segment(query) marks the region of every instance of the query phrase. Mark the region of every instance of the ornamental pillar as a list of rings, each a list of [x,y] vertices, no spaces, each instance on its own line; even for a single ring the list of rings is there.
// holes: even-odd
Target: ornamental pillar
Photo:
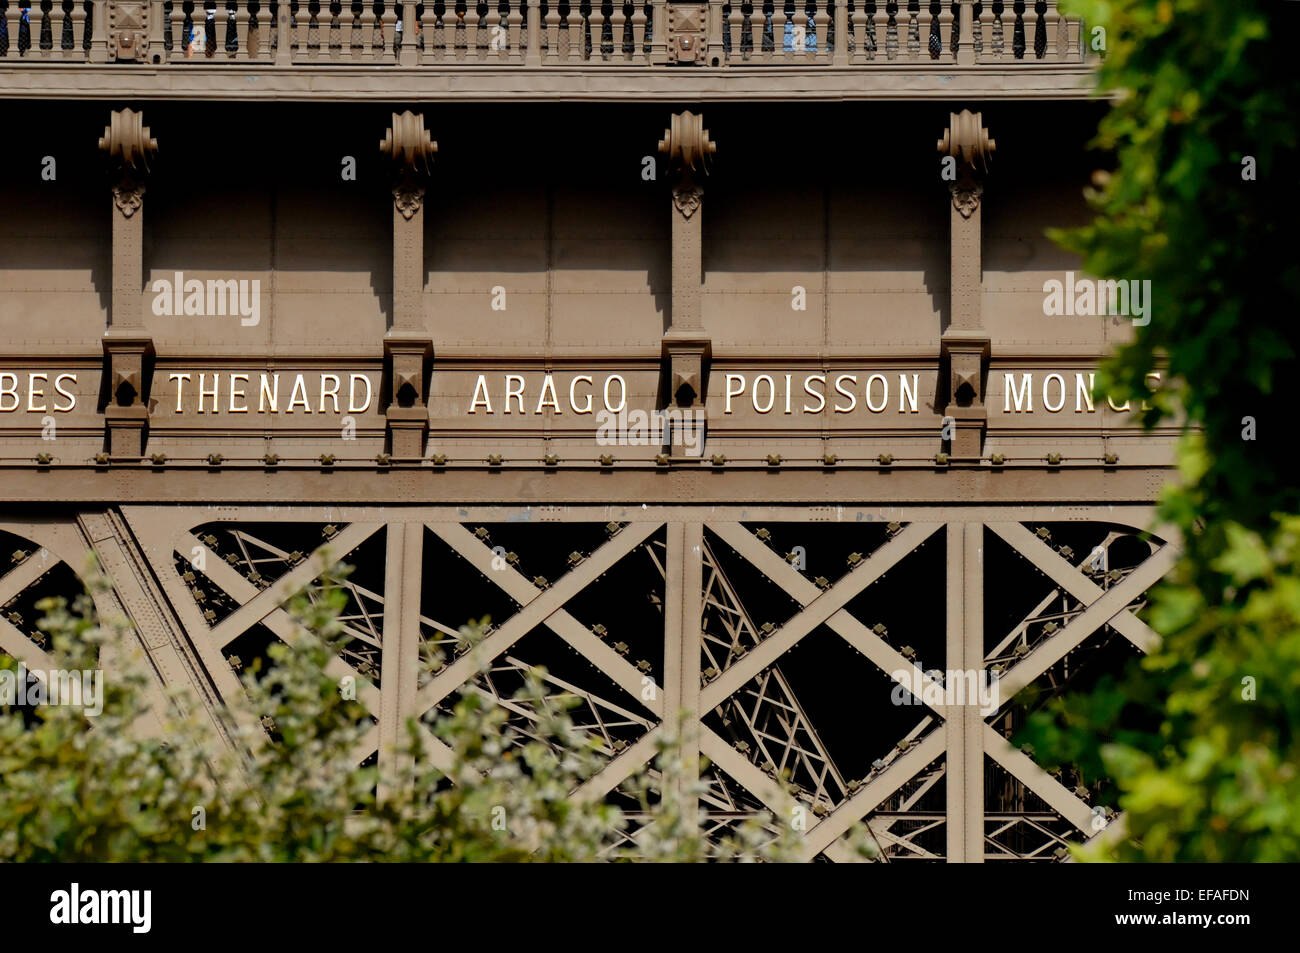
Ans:
[[[426,186],[437,146],[424,126],[424,116],[407,111],[394,116],[379,149],[390,159],[393,175],[393,300],[391,325],[384,339],[385,366],[382,392],[387,402],[388,452],[399,458],[422,458],[428,429],[427,395],[432,371],[433,345],[423,320],[424,250],[424,227],[423,206]]]
[[[955,421],[948,450],[953,458],[980,458],[988,419],[985,397],[990,341],[982,323],[981,203],[984,178],[996,144],[982,125],[982,115],[965,110],[950,115],[950,123],[938,145],[939,153],[954,161],[944,166],[955,174],[948,180],[951,197],[950,220],[950,321],[941,338],[941,383],[947,383],[947,403],[943,414]]]
[[[716,151],[700,116],[688,111],[672,115],[670,124],[658,146],[658,151],[665,155],[671,192],[671,284],[670,325],[662,340],[662,364],[667,408],[694,411],[694,420],[702,422],[707,388],[708,365],[711,358],[711,340],[703,328],[701,306],[702,278],[702,180],[707,173],[710,158]],[[681,432],[675,428],[670,431],[670,453],[675,456],[685,455]],[[702,450],[701,440],[694,444]]]
[[[144,454],[149,422],[148,402],[154,353],[153,343],[144,326],[142,304],[143,270],[143,199],[150,160],[157,154],[158,142],[143,123],[142,114],[129,109],[112,111],[110,121],[97,145],[107,154],[110,166],[112,235],[111,272],[112,288],[108,324],[103,340],[105,379],[108,383],[106,404],[102,407],[106,424],[106,449],[111,457],[138,458]]]

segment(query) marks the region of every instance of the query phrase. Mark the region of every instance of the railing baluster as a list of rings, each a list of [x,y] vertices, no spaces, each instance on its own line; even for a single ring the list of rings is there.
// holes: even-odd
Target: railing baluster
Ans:
[[[892,1],[883,4],[887,14],[885,26],[885,39],[886,58],[890,61],[897,59],[899,54],[900,45],[897,19],[898,3]]]
[[[333,62],[337,62],[342,57],[343,45],[341,25],[343,8],[339,0],[321,0],[323,6],[320,14],[326,18],[325,30],[325,38],[321,45],[324,56]]]
[[[1047,22],[1047,34],[1054,54],[1053,58],[1058,61],[1066,61],[1068,54],[1068,28],[1067,19],[1060,14],[1058,0],[1051,0],[1048,5]]]
[[[645,4],[639,0],[634,0],[633,5],[632,23],[633,33],[633,58],[639,62],[644,61],[646,57],[645,49],[646,29],[649,19],[645,12]]]
[[[365,56],[367,47],[372,45],[375,26],[375,15],[372,0],[363,0],[359,20],[359,25],[354,15],[354,30],[352,56],[353,61],[360,61]]]
[[[178,62],[184,59],[184,24],[185,16],[182,0],[173,0],[168,17],[168,22],[165,29],[165,35],[170,34],[170,51],[166,58],[173,62]]]
[[[249,59],[249,21],[248,0],[239,0],[235,14],[235,49],[230,52],[230,57],[236,59]]]
[[[57,60],[64,60],[63,49],[63,41],[65,29],[66,12],[63,7],[63,0],[52,0],[48,17],[50,33],[50,42],[46,59]]]
[[[372,44],[372,55],[375,60],[396,59],[395,55],[390,57],[396,44],[396,23],[398,18],[396,11],[396,0],[385,0],[379,20],[378,31]]]
[[[15,0],[8,0],[0,12],[5,22],[4,46],[0,50],[0,56],[11,62],[18,60],[20,54],[18,41],[21,15]]]
[[[850,50],[847,41],[845,45],[847,62],[856,64],[865,62],[867,58],[868,40],[868,30],[873,28],[868,25],[865,0],[856,0],[851,19],[853,26],[854,49]]]
[[[528,5],[528,22],[524,23],[525,42],[524,55],[524,66],[542,66],[542,0],[519,0]]]
[[[546,48],[544,54],[544,62],[548,64],[555,62],[560,56],[560,17],[557,0],[550,0],[544,20],[544,27],[546,35]]]
[[[52,4],[52,0],[34,0],[33,14],[39,14],[39,39],[33,45],[43,53],[52,51],[54,47],[51,19],[51,12],[44,4],[48,2]],[[49,56],[39,58],[49,59]]]
[[[205,6],[204,15],[204,56],[208,59],[216,58],[219,46],[216,0],[205,0],[214,4],[210,12]]]
[[[728,17],[727,27],[729,38],[730,51],[727,57],[728,62],[733,59],[739,62],[742,58],[741,45],[741,35],[743,27],[744,17],[741,0],[732,0]]]
[[[1084,26],[1083,20],[1076,18],[1070,18],[1066,21],[1067,27],[1066,58],[1069,62],[1080,63],[1086,60],[1087,54],[1082,45],[1083,40],[1082,33]]]
[[[588,24],[592,41],[591,61],[598,61],[607,58],[602,44],[604,19],[601,0],[591,0],[588,18]]]
[[[63,32],[64,28],[63,23],[64,19],[63,0],[51,0],[51,5],[48,16],[50,39],[47,58],[55,60],[62,59]]]
[[[436,18],[435,5],[433,0],[424,0],[423,9],[418,18],[419,26],[418,37],[422,43],[417,45],[417,62],[428,63],[432,60],[435,47],[434,38]]]
[[[85,39],[86,19],[86,11],[82,0],[73,0],[70,14],[72,23],[72,33],[73,47],[70,58],[79,61],[84,61],[86,57]]]
[[[628,33],[630,26],[624,0],[614,0],[613,15],[614,51],[617,59],[628,61],[632,60],[636,47],[635,35]]]
[[[176,63],[213,57],[223,62],[383,62],[408,67],[455,61],[534,68],[591,62],[664,66],[668,61],[665,0],[578,0],[563,7],[558,0],[493,0],[426,4],[413,0],[305,0],[276,2],[245,0],[148,0],[148,24],[140,61]],[[744,63],[826,64],[839,68],[895,61],[964,66],[1092,63],[1086,47],[1085,23],[1064,13],[1059,0],[705,0],[706,8],[704,66]],[[0,11],[0,26],[8,26],[0,58],[13,62],[106,62],[107,29],[96,29],[95,19],[106,17],[107,0],[8,0]],[[29,3],[26,23],[20,1]]]
[[[614,47],[614,59],[628,61],[631,57],[631,53],[624,41],[624,34],[627,24],[627,17],[622,0],[613,0],[612,15],[612,36]]]
[[[855,62],[877,61],[883,48],[881,28],[884,22],[881,18],[884,5],[883,0],[873,0],[869,3],[858,0],[854,15],[858,47],[855,57]]]
[[[570,63],[578,63],[583,57],[583,27],[578,0],[570,0],[569,12],[566,18],[566,28],[568,36],[568,53],[567,58]]]
[[[222,34],[224,40],[220,45],[220,51],[225,53],[228,59],[237,54],[241,46],[239,42],[235,0],[226,0],[225,13],[221,26],[225,29],[218,28],[218,32]]]
[[[320,4],[321,0],[306,0],[307,12],[307,24],[306,47],[309,59],[314,60],[318,58],[320,47],[319,24]]]
[[[848,6],[847,0],[835,0],[835,11],[834,15],[835,29],[835,44],[833,54],[833,61],[836,66],[847,66],[850,62],[850,55],[849,46],[850,40]],[[859,7],[862,0],[858,0]]]
[[[388,0],[386,8],[392,15],[390,24],[385,31],[386,42],[391,42],[391,50],[387,58],[399,66],[414,66],[416,62],[415,57],[415,0]]]
[[[253,9],[250,3],[248,13],[247,56],[250,61],[256,61],[264,58],[269,47],[268,38],[268,13],[266,0],[258,0],[257,10]],[[244,0],[247,5],[250,0]]]
[[[355,0],[341,0],[340,11],[340,58],[345,61],[359,61],[364,44],[364,36],[361,19],[364,14],[364,4],[355,2]]]
[[[982,0],[981,7],[976,27],[977,31],[974,42],[976,62],[983,62],[991,58],[991,36],[993,17],[991,0]]]
[[[952,37],[954,22],[950,4],[945,0],[941,5],[937,20],[938,26],[939,45],[938,56],[933,57],[937,60],[951,62],[954,58],[951,52]]]

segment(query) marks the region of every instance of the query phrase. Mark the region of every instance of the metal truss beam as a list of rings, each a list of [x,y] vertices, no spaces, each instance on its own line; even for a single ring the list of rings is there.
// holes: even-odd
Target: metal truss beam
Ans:
[[[452,692],[475,684],[484,662],[504,657],[513,643],[545,625],[649,711],[645,731],[572,793],[579,802],[604,799],[651,760],[665,743],[678,745],[689,776],[665,797],[685,797],[702,754],[737,784],[703,799],[723,827],[761,804],[776,813],[809,805],[807,790],[789,798],[776,778],[752,759],[808,770],[814,782],[845,794],[804,831],[802,856],[853,861],[843,836],[860,819],[890,857],[953,861],[1040,856],[1063,841],[1066,822],[1087,837],[1094,819],[1089,806],[1008,742],[972,704],[936,706],[860,784],[842,778],[779,669],[780,658],[823,624],[890,677],[901,670],[927,688],[943,688],[847,610],[850,602],[944,527],[946,539],[946,665],[955,671],[984,670],[984,534],[987,526],[1069,597],[1067,623],[1013,664],[998,682],[1004,701],[1030,685],[1106,624],[1141,649],[1152,648],[1156,637],[1132,608],[1177,558],[1178,545],[1169,542],[1108,589],[1099,587],[1020,524],[1035,521],[1142,525],[1152,513],[1146,506],[934,505],[836,506],[768,505],[701,505],[566,505],[123,507],[126,522],[97,524],[84,535],[102,555],[115,585],[114,599],[138,627],[164,683],[195,679],[209,687],[214,706],[243,690],[220,650],[258,623],[291,644],[297,629],[283,603],[383,527],[387,527],[383,593],[364,591],[363,613],[382,605],[382,626],[367,625],[381,653],[380,685],[372,684],[342,658],[331,663],[331,674],[357,676],[358,697],[379,720],[356,752],[404,775],[407,763],[395,754],[407,719],[421,720],[433,764],[450,769],[452,754],[422,719]],[[569,613],[567,603],[639,547],[648,550],[663,575],[663,684],[656,684]],[[452,661],[419,689],[419,655],[424,631],[450,636],[455,630],[421,612],[438,593],[425,593],[424,550],[426,528],[519,606],[476,649]],[[741,520],[843,524],[885,520],[905,525],[824,592],[741,525]],[[623,528],[551,585],[541,589],[512,566],[493,565],[494,552],[464,524],[504,522],[618,522]],[[237,528],[243,522],[334,522],[345,528],[263,591],[203,544],[192,528],[216,521]],[[748,617],[747,594],[725,579],[707,529],[800,606],[791,618],[764,638]],[[195,546],[208,558],[203,574],[238,606],[219,624],[209,627],[175,568],[174,553],[189,555]],[[990,810],[984,803],[985,755],[1049,807],[1039,813]],[[759,741],[760,755],[746,755],[701,720],[724,705],[736,709],[733,724]],[[720,673],[701,686],[707,612],[734,622],[713,642],[728,655]],[[48,667],[48,656],[8,621],[0,620],[0,648]],[[0,579],[0,602],[28,589],[45,571],[33,556]],[[725,643],[743,638],[747,651],[731,653]],[[947,807],[916,807],[933,801],[944,790]],[[1019,841],[1018,823],[1032,843],[1017,854]],[[597,711],[593,731],[606,724]],[[494,693],[493,704],[514,704]],[[589,703],[617,706],[589,695]]]
[[[995,522],[987,524],[990,528],[1070,595],[1087,605],[1097,601],[1105,591],[1080,573],[1078,569],[1030,532],[1020,523]],[[1151,651],[1159,644],[1159,636],[1126,608],[1107,623],[1145,653]]]
[[[573,646],[634,697],[641,698],[642,675],[562,608],[565,603],[643,542],[661,523],[643,522],[628,525],[550,587],[541,591],[510,565],[498,571],[492,567],[493,553],[460,523],[432,523],[429,528],[520,605],[519,610],[483,640],[479,647],[449,665],[417,694],[417,709],[425,712],[474,675],[481,659],[492,658],[502,653],[539,624],[545,624]],[[653,699],[643,699],[643,703],[657,715],[663,716],[660,688]]]
[[[1169,571],[1179,555],[1175,546],[1167,545],[1133,570],[1131,574],[1092,603],[1062,629],[1037,646],[1020,662],[1012,666],[999,681],[1003,698],[1009,698],[1029,685],[1101,627],[1109,623]]]
[[[947,765],[946,776],[947,859],[949,863],[984,862],[984,756],[982,728],[984,724],[977,700],[966,698],[963,705],[944,705],[940,713],[944,720]],[[983,524],[978,522],[953,523],[947,525],[947,592],[946,605],[947,635],[946,642],[947,666],[953,678],[962,679],[966,672],[983,673],[983,653]]]

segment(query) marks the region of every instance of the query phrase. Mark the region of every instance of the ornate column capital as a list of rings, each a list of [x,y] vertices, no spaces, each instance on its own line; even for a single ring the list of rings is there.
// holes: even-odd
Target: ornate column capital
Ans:
[[[671,115],[670,123],[658,145],[658,151],[667,156],[668,174],[671,182],[674,208],[686,219],[690,219],[701,206],[703,191],[697,181],[697,175],[701,178],[707,174],[711,156],[716,153],[717,146],[709,137],[702,116],[688,111]]]
[[[964,218],[970,218],[979,206],[982,194],[982,176],[987,173],[990,160],[996,148],[996,141],[990,137],[987,129],[982,124],[982,114],[964,110],[959,113],[950,113],[950,122],[937,146],[941,155],[955,159],[957,175],[950,185],[954,209]]]
[[[395,176],[393,191],[395,209],[408,221],[421,209],[425,192],[422,180],[430,175],[432,158],[437,152],[438,147],[425,127],[423,114],[415,114],[408,110],[400,114],[394,113],[391,124],[380,144],[380,149],[393,163]]]
[[[132,217],[141,207],[150,161],[158,152],[158,141],[151,136],[149,128],[143,125],[143,114],[130,109],[112,111],[109,124],[98,141],[99,149],[107,153],[114,176],[112,189],[115,206],[125,219]]]

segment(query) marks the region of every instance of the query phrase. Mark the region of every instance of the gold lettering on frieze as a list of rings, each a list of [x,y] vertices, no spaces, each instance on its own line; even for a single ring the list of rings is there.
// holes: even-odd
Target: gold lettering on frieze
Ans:
[[[173,413],[288,414],[336,415],[366,413],[374,403],[375,387],[370,374],[359,372],[168,372],[165,379],[176,387]],[[287,403],[281,403],[281,384],[283,378],[288,394]],[[252,406],[250,398],[254,392],[257,396],[256,409]],[[223,392],[226,396],[224,408],[222,402]]]

